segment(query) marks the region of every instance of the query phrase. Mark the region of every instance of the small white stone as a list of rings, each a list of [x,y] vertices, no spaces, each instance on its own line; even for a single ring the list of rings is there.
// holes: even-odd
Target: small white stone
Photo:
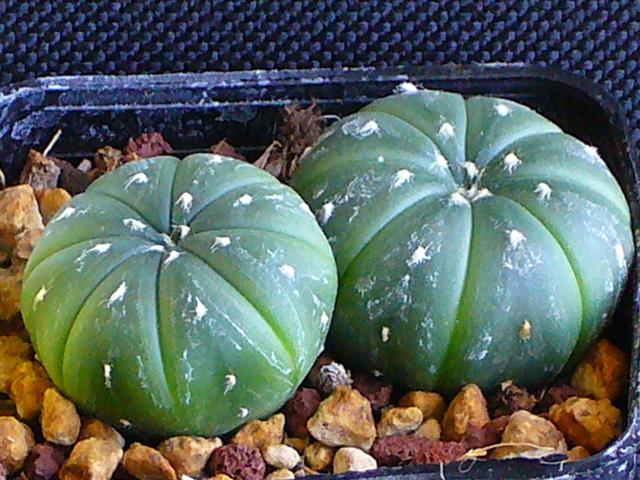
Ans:
[[[510,152],[504,157],[503,162],[503,169],[507,171],[509,174],[513,174],[516,169],[522,162],[522,161],[514,152]]]
[[[231,374],[227,374],[226,376],[225,374],[225,384],[224,393],[225,395],[231,391],[235,386],[237,382],[237,378],[235,375]]]
[[[333,472],[335,475],[347,472],[358,472],[372,470],[378,467],[376,460],[372,456],[357,448],[351,447],[342,447],[335,454],[333,462]]]
[[[428,252],[427,248],[422,246],[418,246],[412,253],[407,262],[407,266],[412,267],[422,263],[430,258]]]
[[[419,91],[418,87],[414,84],[410,82],[402,82],[394,88],[394,92],[402,94],[407,93],[414,93]]]
[[[111,388],[112,384],[112,369],[113,369],[112,365],[106,363],[104,364],[103,365],[103,374],[106,388]]]
[[[226,236],[219,236],[214,239],[213,245],[212,243],[211,248],[212,252],[219,248],[227,247],[231,244],[231,240],[230,237]]]
[[[391,188],[394,189],[399,187],[411,180],[414,176],[414,173],[406,169],[401,169],[394,174],[392,178],[391,184]]]
[[[321,224],[322,225],[326,225],[326,224],[332,216],[335,209],[335,205],[330,201],[322,206],[319,212],[317,212],[317,217]]]
[[[127,218],[123,220],[123,224],[128,228],[134,231],[139,231],[143,230],[146,226],[147,225],[143,222],[139,220],[132,218]]]
[[[293,470],[300,462],[300,456],[295,449],[285,444],[268,445],[263,451],[263,456],[266,463],[278,469],[282,469]]]
[[[387,326],[383,326],[381,330],[381,339],[383,343],[385,343],[389,341],[390,335],[390,328]]]
[[[34,308],[41,303],[44,299],[48,292],[48,290],[46,286],[42,286],[40,290],[37,293],[34,298],[33,306]]]
[[[295,270],[293,266],[286,264],[284,264],[279,267],[279,271],[286,277],[292,280],[295,276]]]
[[[510,247],[514,249],[520,247],[526,240],[526,239],[525,235],[521,232],[515,229],[513,229],[508,231]]]
[[[438,135],[446,139],[453,137],[453,136],[455,132],[454,126],[452,123],[448,122],[445,121],[440,127],[439,132],[438,130]]]
[[[235,207],[242,205],[242,206],[246,206],[252,203],[253,197],[249,194],[245,193],[236,200],[233,205]]]
[[[128,189],[131,185],[136,184],[141,185],[139,184],[144,184],[148,183],[149,179],[147,175],[146,174],[142,172],[138,172],[127,179],[124,184],[124,190]]]
[[[552,193],[552,190],[548,184],[544,182],[539,182],[534,190],[534,192],[537,196],[537,199],[541,201],[545,201],[549,199]]]
[[[107,302],[107,307],[111,307],[115,303],[123,300],[127,290],[126,282],[123,281],[111,295]]]
[[[193,205],[193,196],[188,192],[183,192],[178,198],[175,203],[178,206],[185,212],[189,212],[191,209]]]
[[[494,105],[494,109],[499,116],[506,116],[513,112],[512,111],[512,110],[507,104],[503,103],[497,103]]]

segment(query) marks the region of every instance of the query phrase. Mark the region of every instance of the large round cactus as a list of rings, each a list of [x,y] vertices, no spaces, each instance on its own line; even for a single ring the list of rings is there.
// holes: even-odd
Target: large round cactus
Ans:
[[[466,100],[458,94],[409,88],[406,92],[378,100],[332,126],[303,161],[292,183],[316,212],[336,256],[341,286],[329,339],[343,359],[359,367],[378,370],[405,386],[452,392],[465,383],[475,382],[486,388],[495,388],[502,380],[513,379],[528,386],[535,386],[555,376],[567,363],[579,357],[598,334],[611,311],[624,284],[633,252],[628,206],[618,184],[595,149],[562,132],[557,126],[519,103],[480,96]]]
[[[307,206],[295,192],[258,168],[229,158],[204,154],[190,156],[182,162],[171,156],[130,163],[96,181],[86,192],[72,199],[51,221],[27,265],[22,302],[23,315],[36,351],[54,383],[86,411],[145,433],[164,434],[189,433],[207,435],[223,433],[253,418],[264,416],[278,408],[301,382],[322,349],[332,313],[337,287],[335,264],[328,243]]]

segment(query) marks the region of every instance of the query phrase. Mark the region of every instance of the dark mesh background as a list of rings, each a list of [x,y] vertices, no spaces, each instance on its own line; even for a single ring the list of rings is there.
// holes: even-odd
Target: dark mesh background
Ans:
[[[188,71],[359,66],[391,66],[405,64],[492,62],[522,62],[557,66],[588,77],[606,86],[622,103],[634,128],[635,139],[640,140],[640,90],[636,87],[639,79],[640,2],[631,0],[568,1],[552,0],[472,1],[468,0],[412,1],[391,0],[355,1],[340,0],[272,1],[172,1],[168,0],[108,1],[0,0],[0,85],[48,75],[184,72]]]

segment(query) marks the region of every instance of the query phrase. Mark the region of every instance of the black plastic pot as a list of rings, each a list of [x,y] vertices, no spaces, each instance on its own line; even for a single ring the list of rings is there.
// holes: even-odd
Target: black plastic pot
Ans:
[[[466,94],[488,94],[514,99],[531,106],[557,123],[568,132],[597,147],[623,188],[631,207],[636,244],[639,238],[639,190],[635,151],[624,119],[612,98],[591,82],[556,71],[522,66],[481,65],[466,67],[455,66],[382,70],[353,70],[263,71],[151,76],[107,77],[62,77],[38,80],[0,90],[0,165],[10,183],[17,178],[30,148],[43,149],[58,128],[64,132],[52,153],[59,157],[75,160],[90,156],[95,149],[106,144],[121,146],[131,137],[147,131],[159,131],[183,153],[205,149],[222,138],[241,148],[249,158],[255,157],[272,139],[280,107],[292,101],[317,102],[326,114],[347,114],[376,98],[389,94],[399,82],[410,81],[432,88],[456,91]],[[628,415],[625,433],[603,452],[583,461],[571,463],[524,460],[466,462],[447,466],[431,465],[388,469],[345,475],[340,478],[478,479],[535,478],[619,479],[636,478],[637,442],[640,438],[639,379],[640,325],[638,321],[638,264],[636,260],[626,291],[607,334],[631,353],[632,365],[627,399]]]

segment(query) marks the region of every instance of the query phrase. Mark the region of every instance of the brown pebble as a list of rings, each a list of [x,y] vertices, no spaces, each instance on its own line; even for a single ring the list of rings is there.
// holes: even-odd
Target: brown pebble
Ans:
[[[413,432],[419,428],[423,420],[423,415],[421,410],[417,407],[394,407],[384,410],[377,425],[377,433],[378,437],[383,437],[392,435],[405,434]]]
[[[442,427],[443,439],[451,441],[460,441],[466,433],[469,426],[483,427],[490,419],[487,408],[487,404],[482,392],[478,386],[474,384],[469,384],[462,389],[454,398],[445,413],[442,422]]]
[[[525,455],[529,457],[534,456],[543,457],[555,453],[566,453],[567,449],[566,443],[563,435],[552,422],[551,422],[524,410],[515,412],[511,415],[502,435],[502,443],[525,443],[543,447],[538,450],[534,447],[524,446],[510,446],[500,447],[494,450],[492,456],[494,458],[513,458]]]
[[[59,472],[59,480],[109,480],[113,474],[123,456],[123,452],[121,448],[113,442],[103,440],[95,438],[91,438],[79,442],[75,445],[69,457],[64,464]]]
[[[421,424],[419,428],[415,431],[415,435],[418,437],[424,438],[435,441],[440,440],[441,434],[441,427],[438,421],[434,418],[429,418]]]
[[[357,448],[349,447],[343,447],[338,450],[334,456],[333,469],[333,473],[337,475],[347,472],[359,472],[377,469],[377,462],[372,456]]]
[[[35,444],[34,436],[32,430],[25,424],[12,417],[4,416],[0,418],[0,463],[4,465],[9,473],[15,473],[21,470],[31,450]]]
[[[44,394],[47,389],[53,386],[42,365],[38,362],[29,360],[21,363],[12,372],[12,380],[10,388],[10,395],[16,406],[17,411],[20,418],[30,420],[36,418],[41,411],[44,399]]]
[[[321,403],[317,411],[307,424],[308,429],[314,438],[329,446],[352,446],[368,450],[371,446],[376,436],[376,430],[370,404],[359,392],[344,385],[339,385],[331,395]]]
[[[304,450],[304,458],[306,465],[315,471],[320,472],[328,471],[329,467],[332,465],[334,456],[334,449],[319,442],[313,442]]]
[[[567,454],[567,461],[572,462],[579,461],[587,458],[590,456],[589,451],[582,446],[578,445],[569,450]]]
[[[169,462],[175,470],[177,477],[180,478],[184,475],[195,478],[201,476],[208,460],[214,450],[222,445],[222,441],[218,438],[208,439],[200,437],[184,436],[177,436],[165,440],[158,446],[158,450]]]
[[[435,392],[417,391],[410,391],[398,400],[398,406],[408,407],[413,405],[422,411],[424,419],[434,418],[441,422],[447,407],[447,406],[442,396]]]
[[[264,421],[258,420],[253,420],[242,427],[234,436],[231,441],[237,444],[242,444],[262,450],[268,446],[283,443],[285,417],[281,412]]]
[[[604,338],[597,342],[578,365],[571,379],[571,385],[575,388],[579,395],[601,399],[615,400],[626,388],[629,369],[629,362],[628,355]]]
[[[77,441],[81,426],[81,420],[73,403],[64,397],[54,388],[50,388],[45,391],[44,396],[41,418],[41,425],[44,438],[51,443],[68,446],[72,445]]]
[[[125,443],[124,439],[116,429],[101,421],[96,419],[90,419],[83,421],[79,437],[79,441],[91,438],[95,438],[113,442],[124,449]]]
[[[71,195],[63,188],[52,188],[38,192],[37,195],[40,211],[45,225],[49,222],[52,217],[71,199]]]
[[[175,471],[167,459],[163,457],[161,453],[151,447],[145,446],[139,443],[133,443],[126,452],[123,458],[122,463],[127,472],[139,480],[176,480],[177,478]]]
[[[12,379],[12,373],[15,368],[24,361],[32,358],[33,354],[32,348],[29,343],[17,336],[0,336],[0,392],[8,394],[10,390],[10,386]]]
[[[567,440],[571,446],[581,445],[592,453],[596,453],[611,443],[622,431],[622,414],[620,410],[612,405],[609,399],[596,400],[587,398],[571,397],[562,404],[554,405],[549,412],[550,418],[564,434]]]

